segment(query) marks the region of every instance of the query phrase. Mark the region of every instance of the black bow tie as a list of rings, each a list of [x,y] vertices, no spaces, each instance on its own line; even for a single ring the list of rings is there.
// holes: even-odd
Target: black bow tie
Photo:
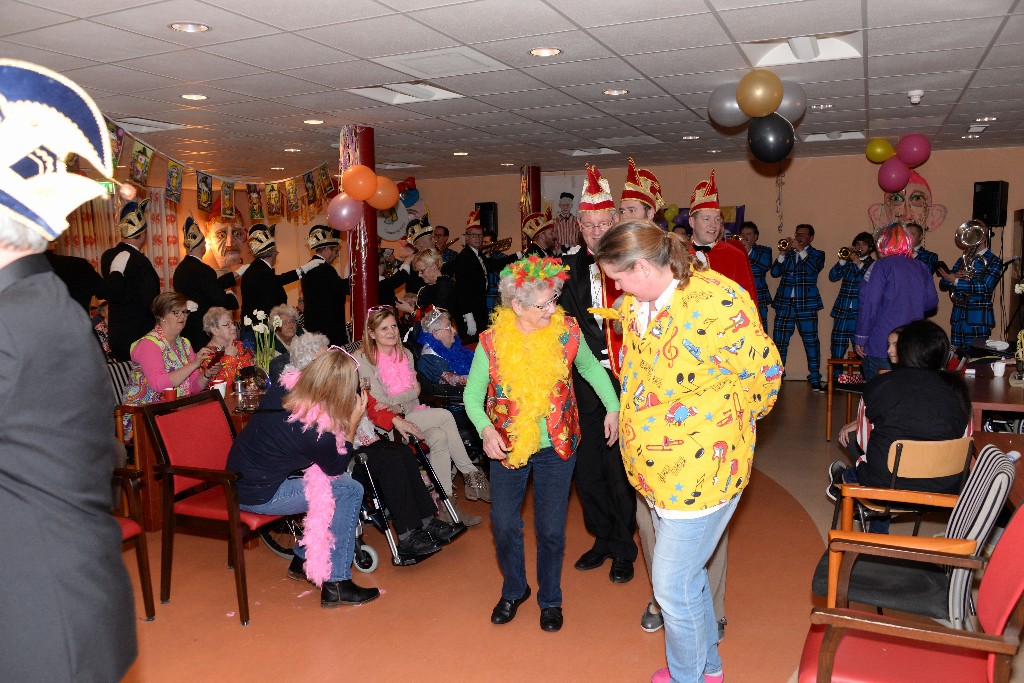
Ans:
[[[707,253],[712,249],[712,246],[698,245],[694,244],[693,246],[696,251]]]

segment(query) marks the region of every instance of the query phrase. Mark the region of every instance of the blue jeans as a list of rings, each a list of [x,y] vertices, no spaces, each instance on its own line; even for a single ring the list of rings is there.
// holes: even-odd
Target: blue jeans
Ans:
[[[332,492],[335,502],[335,509],[331,524],[331,531],[335,538],[335,544],[331,554],[332,567],[330,581],[335,582],[351,579],[351,566],[354,556],[355,534],[363,493],[363,486],[346,473],[333,479],[331,483]],[[308,508],[303,489],[303,480],[299,478],[289,478],[284,481],[269,501],[256,505],[240,505],[241,509],[261,514],[280,515],[290,515],[306,512]],[[297,556],[305,558],[305,550],[297,544],[295,550]]]
[[[654,551],[652,579],[655,596],[662,610],[664,617],[667,662],[673,683],[703,683],[705,673],[713,674],[722,671],[722,661],[718,652],[718,629],[706,567],[740,500],[742,494],[738,494],[716,511],[703,517],[687,519],[657,518],[657,541]]]
[[[891,365],[887,357],[886,358],[870,356],[864,356],[862,366],[862,372],[865,382],[870,381],[876,377],[880,370],[887,370],[891,369]]]
[[[516,601],[523,596],[527,588],[523,540],[523,523],[521,511],[529,476],[533,471],[535,532],[538,546],[537,559],[538,602],[541,607],[560,606],[562,602],[560,579],[564,555],[566,518],[570,486],[575,463],[575,455],[563,461],[552,448],[544,448],[532,456],[522,468],[510,469],[496,462],[490,467],[491,480],[491,518],[498,562],[503,575],[502,598]]]

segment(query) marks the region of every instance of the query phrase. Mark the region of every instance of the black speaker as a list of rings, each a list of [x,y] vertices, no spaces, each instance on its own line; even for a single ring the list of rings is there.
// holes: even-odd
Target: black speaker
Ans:
[[[483,233],[490,236],[496,240],[498,235],[497,212],[497,202],[477,202],[474,209],[479,212],[479,217]]]
[[[982,221],[989,227],[1005,227],[1007,219],[1008,187],[1008,181],[983,181],[974,183],[973,218]]]

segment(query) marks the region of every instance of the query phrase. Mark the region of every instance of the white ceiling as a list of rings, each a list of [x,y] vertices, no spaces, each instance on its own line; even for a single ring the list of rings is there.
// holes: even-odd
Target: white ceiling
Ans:
[[[594,157],[595,163],[622,166],[627,153],[645,165],[749,158],[745,133],[718,129],[707,121],[707,97],[716,86],[737,82],[752,66],[739,43],[862,31],[863,58],[772,67],[781,78],[802,83],[811,104],[834,104],[828,112],[810,111],[797,124],[797,156],[863,154],[866,140],[802,142],[807,134],[860,131],[869,139],[924,132],[937,150],[1024,145],[1024,0],[319,0],[156,0],[0,0],[0,56],[39,63],[69,76],[88,90],[109,118],[139,117],[187,127],[139,136],[159,153],[223,178],[268,180],[291,176],[337,158],[338,127],[347,123],[374,126],[377,164],[410,163],[420,167],[396,172],[425,178],[517,172],[522,164],[538,165],[545,171],[579,171],[587,157],[571,157],[558,150],[610,147],[619,155]],[[341,89],[418,80],[458,93],[464,98],[398,106],[385,105]],[[479,62],[466,73],[422,79],[399,70],[412,54],[458,47]],[[997,116],[978,140],[961,139],[976,117]],[[184,21],[208,23],[210,32],[190,34],[170,30],[167,24]],[[560,47],[560,56],[532,58],[530,48]],[[199,92],[209,98],[193,107],[179,95]],[[923,102],[912,106],[906,92],[924,89]],[[630,90],[623,98],[603,95],[609,87]],[[312,118],[325,120],[321,127],[302,123]]]

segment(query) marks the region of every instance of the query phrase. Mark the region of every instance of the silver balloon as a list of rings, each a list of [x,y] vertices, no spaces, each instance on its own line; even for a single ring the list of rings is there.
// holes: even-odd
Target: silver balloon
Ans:
[[[807,102],[805,93],[801,85],[787,81],[783,81],[783,98],[776,112],[789,121],[794,122],[804,115],[806,110]]]
[[[740,108],[736,96],[737,84],[725,84],[715,89],[709,97],[708,108],[708,114],[713,121],[723,127],[737,127],[747,122],[749,118]]]

